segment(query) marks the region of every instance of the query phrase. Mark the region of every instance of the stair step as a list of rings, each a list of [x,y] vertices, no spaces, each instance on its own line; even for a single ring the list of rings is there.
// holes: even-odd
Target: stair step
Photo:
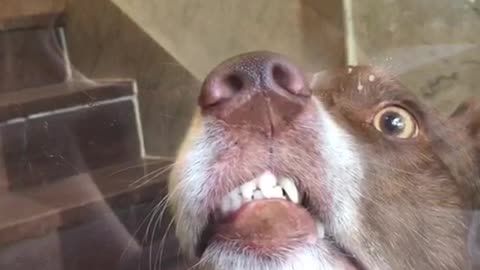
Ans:
[[[0,2],[0,30],[8,30],[22,28],[45,27],[57,24],[63,22],[63,16],[65,9],[66,0],[8,0]]]
[[[66,47],[62,28],[52,28],[28,29],[9,31],[0,31],[0,94],[49,85],[64,82],[68,75],[68,57],[66,54]]]
[[[29,186],[50,183],[67,177],[113,165],[140,159],[143,151],[143,146],[137,104],[135,85],[133,81],[120,81],[116,82],[86,84],[82,83],[67,83],[33,90],[14,92],[2,95],[0,101],[0,150],[4,153],[0,157],[0,171],[4,176],[0,175],[0,188],[12,190]]]
[[[107,214],[111,214],[112,209],[119,209],[146,202],[162,199],[166,193],[166,173],[154,173],[164,169],[168,162],[160,161],[139,160],[136,162],[132,162],[101,169],[88,173],[81,173],[47,185],[33,187],[13,192],[8,191],[0,194],[0,247],[27,239],[43,236],[58,230],[78,226],[83,223],[93,221]]]
[[[111,270],[151,270],[155,269],[170,270],[184,270],[191,269],[191,265],[187,265],[186,261],[178,251],[178,244],[174,236],[174,229],[167,230],[170,219],[164,216],[161,226],[150,225],[148,236],[138,235],[147,233],[147,224],[149,220],[144,220],[154,209],[154,203],[145,203],[134,206],[119,210],[77,226],[48,234],[41,237],[21,241],[5,247],[0,250],[0,269],[19,270],[48,270],[57,269],[80,270],[88,269]],[[157,264],[157,260],[161,256],[161,263]]]

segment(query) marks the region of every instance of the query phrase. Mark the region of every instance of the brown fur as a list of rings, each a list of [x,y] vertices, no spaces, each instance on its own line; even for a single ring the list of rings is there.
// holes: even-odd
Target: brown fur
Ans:
[[[369,67],[356,67],[349,74],[347,69],[334,74],[326,89],[316,89],[329,112],[335,115],[335,119],[360,142],[362,155],[367,164],[368,170],[363,196],[364,230],[363,239],[358,242],[373,243],[371,252],[376,253],[381,257],[388,258],[392,269],[469,269],[468,236],[470,223],[470,215],[475,208],[474,203],[478,190],[478,160],[475,154],[478,139],[480,114],[477,107],[473,110],[465,108],[455,114],[451,120],[442,120],[437,113],[420,102],[415,96],[396,80]],[[385,136],[374,128],[371,122],[373,116],[381,108],[390,105],[396,105],[404,108],[415,116],[420,129],[420,135],[416,138],[404,140]],[[372,83],[366,79],[370,75],[374,75],[375,79]],[[357,89],[359,81],[364,85],[361,91]],[[473,104],[462,106],[472,108]],[[467,129],[461,127],[466,124]]]

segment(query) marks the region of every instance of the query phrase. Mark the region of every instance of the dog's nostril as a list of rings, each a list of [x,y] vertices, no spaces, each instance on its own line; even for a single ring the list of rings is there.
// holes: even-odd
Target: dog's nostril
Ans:
[[[277,64],[273,66],[272,71],[272,75],[274,82],[284,89],[291,91],[292,86],[291,83],[292,78],[291,77],[290,73],[281,65]]]
[[[236,74],[231,74],[227,76],[224,83],[225,83],[225,87],[230,88],[232,93],[238,92],[244,88],[244,83],[240,76]]]
[[[303,77],[299,70],[286,64],[281,63],[273,64],[272,71],[272,78],[275,83],[283,89],[295,95],[310,96],[311,93],[308,87],[306,87],[304,78]]]
[[[199,99],[199,105],[204,108],[211,107],[218,105],[230,99],[238,92],[244,87],[244,83],[241,78],[241,77],[236,74],[223,75],[221,74],[217,76],[214,76],[205,82],[202,88],[201,93]]]
[[[215,73],[208,79],[207,79],[202,88],[201,93],[199,100],[200,106],[204,108],[216,106],[221,104],[229,100],[237,93],[241,91],[245,88],[245,82],[241,75],[236,73],[228,73],[218,72],[220,73]]]

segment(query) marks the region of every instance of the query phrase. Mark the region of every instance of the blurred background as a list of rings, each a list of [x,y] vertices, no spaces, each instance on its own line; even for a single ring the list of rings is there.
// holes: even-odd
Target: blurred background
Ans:
[[[201,81],[214,66],[231,56],[253,50],[269,50],[285,54],[309,73],[347,65],[368,64],[379,66],[396,75],[428,104],[447,116],[461,101],[480,95],[480,0],[362,0],[202,0],[0,0],[0,269],[68,270],[73,269],[188,269],[188,263],[181,257],[174,238],[171,220],[164,208],[167,174],[194,110]]]

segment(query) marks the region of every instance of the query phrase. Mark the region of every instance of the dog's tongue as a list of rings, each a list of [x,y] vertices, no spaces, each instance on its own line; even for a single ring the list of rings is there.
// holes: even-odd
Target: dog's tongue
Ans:
[[[304,242],[314,243],[317,238],[317,228],[315,222],[309,213],[304,209],[295,204],[285,200],[276,199],[274,200],[262,200],[250,202],[241,208],[217,228],[216,240],[226,239],[233,240],[238,244],[253,248],[262,248],[269,249],[276,247],[288,246],[294,242]]]

